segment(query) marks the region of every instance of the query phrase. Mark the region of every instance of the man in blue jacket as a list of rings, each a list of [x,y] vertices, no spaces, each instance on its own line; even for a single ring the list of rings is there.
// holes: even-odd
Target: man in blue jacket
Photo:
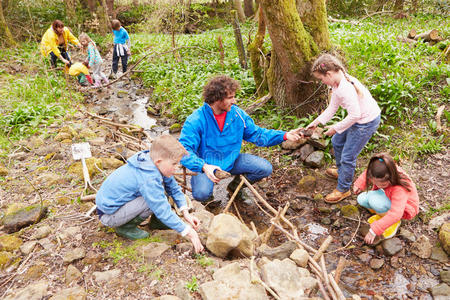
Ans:
[[[218,183],[220,179],[215,176],[214,171],[220,169],[229,172],[234,175],[244,174],[250,182],[255,182],[269,176],[272,172],[272,165],[266,160],[257,156],[240,152],[243,140],[250,142],[258,146],[263,146],[267,147],[279,144],[286,140],[297,141],[300,137],[297,129],[288,132],[264,129],[256,125],[250,116],[236,105],[235,93],[240,87],[237,81],[225,75],[221,75],[212,79],[204,86],[203,93],[204,105],[192,113],[187,119],[183,127],[179,141],[190,154],[181,160],[181,164],[192,171],[199,173],[191,178],[192,193],[194,198],[199,201],[204,202],[210,198],[213,192],[214,183]]]

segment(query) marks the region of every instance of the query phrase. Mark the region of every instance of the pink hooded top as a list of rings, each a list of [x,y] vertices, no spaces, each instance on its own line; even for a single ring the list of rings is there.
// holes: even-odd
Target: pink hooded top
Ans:
[[[411,219],[418,214],[419,206],[419,198],[415,184],[407,174],[401,168],[397,166],[398,172],[405,177],[404,180],[409,184],[410,192],[400,185],[390,186],[384,189],[385,194],[391,201],[391,207],[384,217],[370,224],[371,228],[376,235],[380,235],[390,226],[402,219]],[[362,190],[366,190],[366,179],[367,169],[358,178],[353,185]],[[374,184],[372,190],[380,189]]]
[[[337,87],[332,87],[332,94],[330,102],[328,106],[317,119],[322,124],[326,124],[334,115],[340,106],[347,110],[348,114],[344,119],[333,126],[337,133],[341,133],[350,127],[355,123],[364,124],[374,120],[379,115],[381,111],[375,99],[371,95],[368,89],[355,78],[347,74],[346,74],[350,80],[354,83],[363,94],[363,97],[360,99],[353,85],[344,76]]]

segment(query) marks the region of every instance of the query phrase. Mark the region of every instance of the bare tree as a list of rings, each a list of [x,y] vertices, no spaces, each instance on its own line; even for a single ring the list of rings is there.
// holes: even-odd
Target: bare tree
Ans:
[[[247,18],[251,17],[254,13],[254,5],[253,0],[244,0],[244,13]]]
[[[17,44],[11,33],[4,17],[3,9],[3,5],[2,0],[0,0],[0,36],[6,43],[6,45],[10,46],[14,46]]]

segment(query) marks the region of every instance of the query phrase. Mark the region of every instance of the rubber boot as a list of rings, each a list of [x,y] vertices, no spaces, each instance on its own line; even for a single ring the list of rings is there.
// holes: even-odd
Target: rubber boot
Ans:
[[[164,230],[171,229],[162,222],[153,214],[151,217],[150,221],[148,225],[149,229],[151,229],[156,230],[154,229],[160,230]]]
[[[144,221],[144,219],[138,216],[136,217],[125,224],[115,228],[116,234],[122,237],[134,240],[141,239],[145,238],[149,236],[149,233],[145,231],[138,228],[137,226]]]
[[[95,82],[94,87],[101,87],[101,79],[96,79]]]

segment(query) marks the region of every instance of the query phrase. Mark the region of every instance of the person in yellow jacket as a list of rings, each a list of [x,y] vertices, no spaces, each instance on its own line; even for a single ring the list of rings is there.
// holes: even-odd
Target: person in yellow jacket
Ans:
[[[71,65],[68,71],[69,75],[74,76],[76,76],[79,83],[83,86],[88,86],[88,82],[91,86],[93,83],[93,81],[90,75],[88,68],[87,63],[76,62],[72,64]]]
[[[48,57],[50,54],[51,60],[51,65],[55,69],[58,57],[66,66],[70,67],[71,63],[70,57],[67,51],[69,42],[81,48],[80,42],[60,20],[55,20],[52,25],[45,33],[42,38],[41,43],[41,52],[43,56]]]

